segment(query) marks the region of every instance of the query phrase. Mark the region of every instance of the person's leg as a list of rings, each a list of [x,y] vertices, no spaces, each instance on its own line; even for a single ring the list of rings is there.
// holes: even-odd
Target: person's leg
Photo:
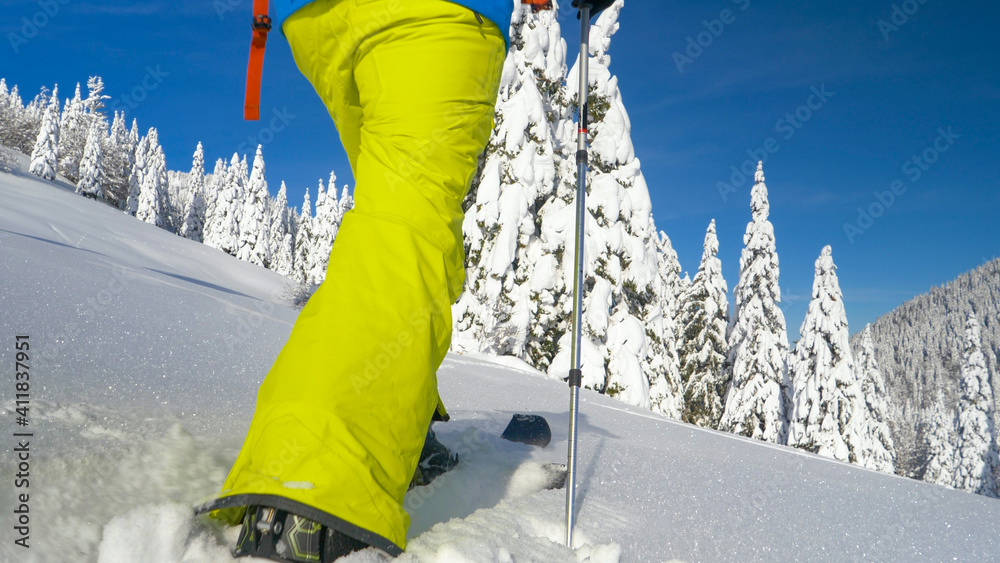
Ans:
[[[256,413],[242,450],[214,507],[239,507],[281,498],[322,511],[302,514],[390,552],[403,548],[409,519],[401,504],[415,469],[438,398],[436,372],[450,344],[451,305],[460,293],[464,277],[461,204],[492,128],[494,105],[504,53],[504,38],[490,21],[480,23],[472,11],[443,0],[319,0],[296,13],[283,25],[297,63],[324,100],[343,138],[356,177],[355,208],[346,214],[331,253],[327,278],[301,313],[286,344],[258,392]],[[221,516],[236,518],[236,511]]]

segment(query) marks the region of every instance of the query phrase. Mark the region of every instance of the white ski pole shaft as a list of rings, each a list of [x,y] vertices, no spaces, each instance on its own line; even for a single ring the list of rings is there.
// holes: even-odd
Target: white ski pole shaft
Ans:
[[[577,449],[577,424],[580,386],[582,382],[581,362],[582,314],[584,271],[584,255],[586,206],[585,202],[588,153],[587,148],[587,104],[589,89],[588,71],[589,67],[589,37],[591,4],[584,3],[580,6],[581,36],[579,66],[579,80],[578,111],[579,119],[577,153],[576,229],[577,237],[574,255],[574,280],[571,367],[568,380],[570,388],[570,412],[567,473],[566,520],[567,530],[566,541],[568,547],[572,548],[575,512],[575,496]]]

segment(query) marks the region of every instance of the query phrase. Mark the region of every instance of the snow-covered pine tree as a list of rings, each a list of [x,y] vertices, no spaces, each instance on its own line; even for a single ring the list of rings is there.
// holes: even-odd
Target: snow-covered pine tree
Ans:
[[[50,92],[45,85],[40,87],[39,93],[24,107],[24,115],[30,121],[36,123],[35,136],[37,137],[38,130],[41,126],[41,123],[46,109],[51,102],[53,92]],[[11,92],[12,99],[17,90],[16,86]],[[61,117],[60,113],[58,110],[55,115]],[[57,100],[57,109],[60,107]]]
[[[83,104],[85,112],[85,121],[88,132],[93,121],[97,121],[103,142],[109,130],[109,125],[107,115],[105,112],[105,101],[111,98],[104,93],[104,84],[102,79],[98,76],[93,76],[88,78],[87,85],[88,94],[87,98],[83,100]],[[102,148],[102,159],[105,155],[104,146]]]
[[[237,182],[241,187],[241,192],[244,196],[248,188],[250,169],[247,161],[247,157],[244,153],[238,162],[239,168],[238,175],[236,176]]]
[[[145,176],[148,174],[149,144],[148,138],[144,137],[139,142],[136,148],[131,155],[130,162],[129,190],[124,211],[130,215],[136,216],[139,205],[139,201]]]
[[[264,160],[262,154],[262,146],[258,145],[249,180],[246,196],[243,200],[243,208],[239,226],[239,247],[236,254],[237,258],[264,267],[268,267],[270,260],[270,212],[268,208],[269,198],[266,180]]]
[[[342,222],[345,214],[353,208],[354,204],[354,199],[350,193],[347,185],[345,185],[342,190],[339,200],[339,209],[338,211],[339,221]]]
[[[288,243],[290,250],[290,258],[289,263],[291,264],[289,272],[286,276],[294,279],[293,277],[294,273],[295,241],[298,233],[299,223],[299,216],[297,207],[289,206],[288,209],[288,233],[290,236]]]
[[[997,450],[997,440],[994,415],[995,407],[991,382],[982,347],[979,321],[974,313],[969,313],[966,324],[961,368],[962,382],[957,421],[957,444],[955,450],[955,488],[994,498],[998,496],[997,472],[1000,465]]]
[[[664,361],[667,344],[662,327],[671,321],[663,313],[658,281],[657,232],[651,218],[651,206],[648,190],[633,149],[628,118],[615,77],[610,72],[609,48],[623,4],[620,0],[601,13],[592,29],[589,65],[590,90],[588,139],[591,147],[591,167],[588,173],[585,285],[582,346],[584,385],[637,405],[650,406],[650,387],[662,379],[667,387],[657,409],[670,416],[679,418],[682,400],[675,353],[670,361]],[[570,286],[573,257],[573,199],[576,171],[571,128],[564,127],[563,113],[557,112],[556,132],[559,139],[557,172],[560,179],[555,198],[547,200],[542,219],[543,238],[550,233],[561,239],[563,282]],[[564,375],[569,367],[570,332],[561,334],[557,354],[547,371]],[[563,90],[566,107],[573,107],[580,60],[567,77],[567,88]],[[545,226],[546,217],[555,224]]]
[[[13,154],[1,149],[7,147],[15,151],[22,151],[21,146],[26,144],[26,132],[23,127],[24,121],[24,110],[21,99],[17,94],[17,89],[9,90],[4,79],[0,77],[0,170],[8,171],[14,167]],[[31,135],[28,150],[32,148],[37,137],[37,133]]]
[[[524,53],[539,53],[526,58],[534,69],[535,84],[542,97],[543,107],[549,125],[555,174],[551,191],[539,190],[531,206],[537,235],[527,243],[523,259],[518,259],[515,279],[528,280],[530,313],[524,359],[540,370],[566,376],[565,366],[553,367],[552,363],[562,347],[568,347],[567,334],[571,331],[574,231],[576,178],[574,109],[569,91],[577,85],[566,85],[566,48],[558,21],[558,4],[553,2],[553,11],[539,11],[537,18],[527,20],[544,24],[545,32],[526,36],[533,41],[520,46]],[[589,369],[599,374],[604,370],[599,361]],[[591,345],[590,340],[584,340],[583,347]]]
[[[50,99],[47,94],[41,97],[42,101],[29,103],[26,108],[19,93],[17,85],[13,85],[8,94],[7,100],[12,126],[9,131],[0,131],[0,142],[25,154],[31,154],[41,126],[42,117]],[[43,86],[43,93],[47,91]]]
[[[0,133],[2,135],[7,133],[7,128],[11,127],[12,123],[7,112],[9,108],[9,99],[8,101],[9,91],[5,79],[0,76],[0,124],[4,129],[3,133]],[[4,137],[0,137],[1,142]]]
[[[345,185],[342,196],[338,201],[336,186],[336,173],[331,172],[328,185],[324,188],[322,179],[318,180],[318,187],[315,214],[310,217],[308,239],[310,245],[304,249],[310,254],[304,263],[309,265],[306,276],[310,283],[319,284],[326,278],[330,254],[344,214],[353,207],[353,200],[350,196]]]
[[[752,220],[747,226],[741,258],[739,280],[734,290],[734,305],[727,336],[729,350],[726,363],[727,377],[730,382],[720,429],[765,441],[780,442],[784,439],[785,403],[783,388],[787,385],[787,365],[788,343],[784,316],[780,308],[779,268],[773,228],[768,219],[769,207],[762,163],[758,163],[751,195]]]
[[[8,104],[12,107],[25,109],[23,101],[19,93],[18,85],[17,87],[16,83],[9,91],[7,97]]]
[[[301,213],[298,220],[298,227],[294,243],[293,266],[292,279],[304,284],[315,284],[319,282],[311,278],[313,266],[312,260],[313,256],[312,248],[314,243],[312,229],[313,222],[309,190],[307,189],[305,193]]]
[[[515,11],[511,25],[511,49],[506,59],[497,101],[494,129],[482,159],[481,173],[473,185],[465,202],[465,215],[466,289],[453,309],[454,325],[453,348],[460,351],[473,350],[502,355],[524,356],[524,346],[531,310],[526,279],[518,276],[518,267],[525,258],[525,249],[536,234],[534,209],[540,193],[550,194],[555,186],[551,127],[547,119],[545,98],[539,88],[539,79],[544,81],[549,49],[549,27],[558,24],[553,11],[532,12],[522,5]]]
[[[60,124],[58,93],[58,86],[55,86],[49,103],[46,107],[42,121],[31,157],[29,172],[45,179],[54,180],[58,169],[58,150],[60,131],[59,122]]]
[[[825,246],[816,262],[812,296],[789,369],[792,386],[787,444],[845,462],[860,463],[867,444],[866,406],[855,371],[852,352],[849,343],[848,322],[830,245]]]
[[[129,159],[130,166],[134,163],[136,151],[140,140],[140,136],[136,119],[134,118],[127,136],[128,141],[126,145],[128,159]]]
[[[104,125],[106,126],[106,116],[104,113],[105,105],[105,101],[111,97],[103,93],[105,87],[102,78],[98,76],[93,76],[88,78],[87,86],[88,92],[88,96],[84,101],[84,107],[92,119],[100,119],[105,121]]]
[[[676,342],[675,347],[679,344],[680,327],[676,325],[681,306],[681,297],[690,285],[690,281],[681,277],[682,268],[675,250],[670,239],[665,232],[660,231],[655,244],[656,249],[659,278],[663,286],[661,298],[664,313],[670,315],[675,324],[674,333]],[[678,357],[678,375],[680,362]]]
[[[113,205],[121,209],[125,208],[129,190],[129,177],[131,172],[128,145],[129,141],[123,113],[115,112],[108,136],[102,138],[102,181],[106,199]]]
[[[339,229],[343,213],[341,203],[337,198],[336,179],[336,174],[332,170],[324,193],[322,183],[320,182],[314,219],[312,224],[313,244],[313,267],[311,277],[320,283],[326,278],[329,259],[333,244]]]
[[[552,50],[553,60],[546,68],[559,66],[560,77],[541,90],[547,94],[546,114],[552,128],[555,170],[555,189],[553,194],[539,194],[538,217],[541,232],[537,242],[529,247],[530,264],[535,264],[525,277],[531,278],[532,300],[537,304],[527,345],[528,355],[534,366],[553,375],[566,376],[572,333],[574,252],[577,237],[575,228],[577,176],[576,150],[577,144],[578,57],[571,72],[566,72],[566,45],[561,39],[553,40],[551,33],[549,41],[558,46]],[[581,350],[585,386],[602,389],[606,382],[606,366],[603,353],[584,332]],[[589,288],[596,289],[591,266],[585,273],[585,296]],[[590,241],[586,241],[584,263],[592,263],[595,250]],[[592,64],[588,68],[590,84],[597,82]],[[586,230],[593,233],[593,220],[588,213]],[[592,28],[590,56],[594,56],[594,32]],[[588,187],[592,187],[593,170],[588,176]],[[585,300],[583,315],[587,314],[588,306]],[[602,37],[605,29],[601,27],[598,32]]]
[[[246,186],[248,180],[246,176],[245,160],[241,161],[235,152],[226,171],[222,189],[218,195],[215,208],[210,226],[205,236],[205,244],[221,250],[235,257],[239,247],[240,225]]]
[[[10,94],[4,78],[0,78],[0,147],[15,147],[16,142],[14,131],[18,124],[19,113],[22,108],[18,106],[16,107],[10,103]],[[6,157],[0,156],[0,160]]]
[[[276,198],[271,204],[270,231],[270,244],[271,254],[270,269],[284,276],[291,276],[293,265],[293,254],[294,238],[291,232],[292,226],[290,219],[291,210],[288,205],[286,184],[282,182]]]
[[[330,199],[328,205],[331,216],[333,228],[333,234],[332,239],[335,239],[342,221],[343,213],[343,208],[341,203],[337,196],[337,191],[336,184],[337,180],[335,172],[331,171],[328,181],[327,187],[329,192],[328,196]]]
[[[204,151],[202,145],[199,141],[194,154],[191,171],[189,175],[189,198],[185,207],[183,223],[179,235],[199,242],[203,240],[206,209],[205,193]]]
[[[310,254],[307,262],[310,267],[307,274],[307,278],[312,283],[318,284],[324,281],[331,248],[332,250],[334,210],[338,208],[335,186],[329,187],[330,193],[324,187],[323,180],[319,179],[314,213],[311,219],[311,238],[308,249]]]
[[[315,205],[315,212],[313,216],[315,217],[319,216],[319,209],[326,206],[326,189],[322,179],[318,179],[318,184],[316,200]]]
[[[888,422],[890,417],[889,398],[875,355],[874,346],[871,335],[870,325],[867,325],[863,332],[861,344],[855,359],[855,367],[867,410],[866,420],[868,437],[859,462],[866,467],[891,474],[895,472],[894,464],[896,453]]]
[[[191,196],[188,185],[189,180],[188,173],[176,171],[167,171],[167,179],[163,201],[164,229],[179,235],[183,228],[185,212]]]
[[[225,161],[220,157],[216,162],[211,178],[206,182],[205,201],[206,210],[205,219],[205,224],[203,230],[203,241],[210,229],[215,216],[217,202],[220,194],[225,187],[225,180],[227,175],[227,171]]]
[[[336,206],[331,208],[331,212],[334,217],[334,223],[336,227],[334,231],[334,240],[339,230],[339,228],[342,223],[344,213],[347,208],[345,208],[345,203],[337,196],[336,181],[337,181],[335,173],[332,170],[329,177],[328,186],[329,194],[333,201],[336,202]],[[345,184],[343,188],[343,194],[346,194],[347,190],[347,185]]]
[[[924,412],[910,399],[906,399],[904,403],[899,404],[898,397],[893,395],[886,384],[889,412],[886,418],[888,423],[893,445],[893,467],[896,475],[913,479],[920,479],[927,463],[926,433],[928,429]],[[859,358],[858,345],[854,343],[856,358]],[[880,373],[883,370],[879,364]],[[876,347],[876,358],[878,352]]]
[[[929,418],[925,424],[927,428],[925,435],[927,463],[923,472],[922,479],[927,482],[950,487],[954,487],[955,481],[955,449],[953,444],[956,417],[945,405],[943,395],[939,389],[937,393],[937,400],[933,404]]]
[[[681,304],[678,316],[678,325],[680,329],[679,348],[680,371],[684,389],[684,421],[704,427],[717,428],[721,419],[728,382],[725,378],[726,342],[726,332],[729,321],[728,286],[722,274],[721,262],[717,256],[719,246],[714,218],[708,227],[705,238],[703,254],[698,271],[680,300]]]
[[[73,182],[77,182],[79,178],[79,166],[82,159],[89,130],[89,119],[81,94],[80,84],[77,82],[74,98],[66,100],[60,123],[59,154],[59,172]]]
[[[661,364],[654,369],[647,371],[650,375],[650,407],[653,411],[674,418],[683,417],[684,399],[684,386],[681,379],[678,349],[680,331],[677,319],[679,309],[682,284],[679,276],[681,268],[677,255],[668,236],[662,230],[654,241],[658,275],[653,289],[660,303],[659,311],[660,315],[658,322],[654,319],[646,319],[647,336],[652,344],[653,362]],[[650,215],[651,227],[655,232],[655,226]]]
[[[100,120],[95,119],[91,122],[83,157],[80,166],[80,178],[77,184],[76,193],[96,199],[104,200],[104,190],[102,185],[103,171],[102,144],[105,134]]]
[[[123,163],[123,173],[125,177],[124,184],[125,188],[124,197],[120,200],[119,205],[122,210],[134,216],[137,205],[138,197],[137,184],[133,183],[136,178],[134,169],[138,159],[138,153],[147,149],[140,147],[140,140],[138,129],[137,120],[133,119],[131,127],[126,133],[122,141],[118,146],[122,149]],[[122,126],[124,126],[124,112],[122,118]]]
[[[8,102],[11,106],[19,106],[23,109],[26,109],[21,98],[19,94],[18,86],[16,84],[10,88],[9,93],[7,98]]]
[[[165,218],[165,210],[169,207],[166,200],[167,180],[165,157],[158,140],[158,131],[154,128],[150,128],[145,138],[146,144],[143,165],[135,164],[139,171],[139,189],[135,215],[138,219],[162,228],[166,225]]]

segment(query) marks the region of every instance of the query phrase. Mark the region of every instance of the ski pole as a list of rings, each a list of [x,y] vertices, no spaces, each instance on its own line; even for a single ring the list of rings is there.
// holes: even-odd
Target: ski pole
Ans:
[[[567,475],[566,515],[567,533],[566,537],[567,547],[573,548],[577,447],[577,420],[579,400],[579,393],[582,381],[581,363],[582,313],[584,269],[584,236],[586,208],[585,204],[586,178],[588,158],[587,143],[587,103],[589,91],[588,71],[589,63],[589,37],[591,4],[582,1],[580,6],[581,36],[579,66],[579,84],[578,107],[579,119],[577,153],[576,233],[577,237],[574,255],[574,295],[573,328],[571,358],[571,366],[568,379],[570,390],[570,412]]]

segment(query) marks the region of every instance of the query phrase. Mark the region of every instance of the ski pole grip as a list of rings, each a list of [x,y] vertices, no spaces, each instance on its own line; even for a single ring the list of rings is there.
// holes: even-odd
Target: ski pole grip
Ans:
[[[579,369],[571,369],[569,372],[568,382],[570,387],[575,387],[579,388],[582,384],[582,371]]]

